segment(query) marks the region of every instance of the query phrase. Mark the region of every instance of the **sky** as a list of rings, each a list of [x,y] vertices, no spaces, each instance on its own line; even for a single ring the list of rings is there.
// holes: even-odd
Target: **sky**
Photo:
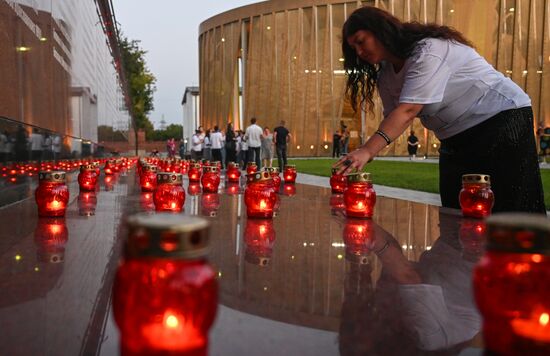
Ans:
[[[148,67],[157,79],[154,97],[154,110],[148,115],[151,121],[157,129],[163,116],[168,125],[172,123],[182,124],[182,109],[181,102],[186,86],[198,86],[199,79],[198,68],[198,29],[201,22],[219,13],[238,7],[259,2],[259,0],[202,0],[198,1],[180,0],[113,0],[114,11],[122,33],[131,40],[141,40],[140,47],[148,52],[145,56]]]

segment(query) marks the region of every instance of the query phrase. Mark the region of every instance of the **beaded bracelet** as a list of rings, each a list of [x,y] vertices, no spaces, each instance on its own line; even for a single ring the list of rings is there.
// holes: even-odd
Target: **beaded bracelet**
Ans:
[[[380,250],[376,251],[374,251],[377,256],[381,256],[389,247],[390,244],[388,240],[385,240],[385,244],[384,245]]]
[[[388,135],[382,131],[381,130],[377,130],[376,132],[375,130],[375,134],[377,134],[383,138],[386,142],[388,146],[391,142],[392,142]]]

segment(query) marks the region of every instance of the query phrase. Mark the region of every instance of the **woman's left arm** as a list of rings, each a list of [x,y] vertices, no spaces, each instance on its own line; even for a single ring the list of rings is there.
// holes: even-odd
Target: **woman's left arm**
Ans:
[[[376,156],[376,154],[389,144],[386,140],[386,138],[392,142],[404,132],[410,125],[414,119],[423,108],[423,104],[401,103],[381,122],[378,130],[382,134],[375,134],[371,136],[367,142],[357,149],[340,159],[333,167],[340,167],[340,173],[344,173],[356,169],[360,171],[369,162]],[[384,139],[383,135],[387,136]]]

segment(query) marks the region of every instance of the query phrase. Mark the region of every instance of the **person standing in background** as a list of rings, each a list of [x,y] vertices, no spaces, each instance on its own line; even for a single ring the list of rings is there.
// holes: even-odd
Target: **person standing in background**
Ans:
[[[411,160],[415,158],[416,156],[419,143],[418,138],[414,135],[414,131],[412,129],[409,136],[407,140],[407,146],[410,159]]]
[[[248,161],[253,161],[254,159],[259,171],[261,168],[261,162],[260,158],[261,150],[261,139],[263,131],[262,131],[261,127],[256,124],[257,119],[253,117],[251,120],[251,125],[247,127],[245,134],[245,138],[248,144]]]
[[[44,139],[43,135],[39,132],[37,128],[33,128],[30,140],[31,144],[31,160],[41,161],[42,160],[42,156],[44,145]]]
[[[334,158],[338,158],[340,155],[341,149],[340,151],[341,145],[341,141],[342,135],[341,137],[340,131],[335,131],[333,135],[333,146],[332,157]]]
[[[211,161],[211,146],[210,135],[210,131],[211,130],[207,129],[204,135],[203,144],[203,148],[202,155],[203,159],[210,161]]]
[[[263,133],[261,139],[261,156],[264,167],[272,167],[273,151],[273,135],[267,126],[263,128]]]
[[[226,133],[225,150],[226,148],[226,159],[225,166],[227,167],[228,163],[231,162],[236,162],[237,158],[236,156],[237,144],[234,130],[233,129],[232,123],[228,123]]]
[[[191,156],[193,160],[197,161],[201,159],[202,159],[202,146],[203,140],[201,136],[201,130],[197,129],[191,139]]]
[[[284,120],[280,120],[280,125],[274,129],[274,134],[273,138],[275,145],[278,161],[279,169],[282,173],[284,166],[288,165],[287,164],[287,145],[290,140],[292,136],[287,128],[285,127],[286,123]]]
[[[214,131],[210,135],[211,148],[212,156],[212,160],[220,162],[223,170],[224,164],[224,162],[222,162],[222,155],[221,151],[224,140],[223,134],[219,131],[218,125],[214,126]]]

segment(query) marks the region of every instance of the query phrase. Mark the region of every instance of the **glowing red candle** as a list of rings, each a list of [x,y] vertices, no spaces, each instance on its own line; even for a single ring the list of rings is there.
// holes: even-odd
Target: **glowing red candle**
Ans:
[[[239,184],[240,183],[227,183],[225,188],[226,194],[231,195],[236,195],[241,193],[241,188]]]
[[[208,166],[204,167],[202,176],[201,181],[203,192],[210,193],[217,193],[220,181],[219,169],[215,166]]]
[[[462,181],[463,187],[459,194],[459,200],[463,215],[466,217],[482,218],[490,215],[494,202],[494,195],[490,186],[490,176],[482,174],[467,174],[462,176]]]
[[[285,183],[295,183],[297,175],[297,173],[295,165],[286,165],[284,168],[284,172],[283,174]]]
[[[146,165],[148,166],[143,167],[142,173],[140,179],[141,190],[144,192],[152,192],[156,189],[157,183],[157,170],[158,170],[157,166],[150,165]]]
[[[208,346],[208,332],[213,323],[216,314],[218,289],[215,270],[206,261],[208,250],[208,224],[205,220],[195,217],[159,213],[154,215],[142,214],[128,218],[129,234],[126,244],[125,257],[117,271],[113,288],[113,314],[121,336],[121,355],[206,355]]]
[[[65,219],[61,218],[39,218],[34,234],[34,241],[37,248],[37,257],[39,261],[49,263],[60,263],[64,261],[65,246],[68,240],[68,231],[65,223]]]
[[[282,181],[279,174],[279,168],[277,167],[266,167],[266,172],[267,170],[270,174],[273,180],[274,189],[278,192],[280,188],[281,184],[281,180]]]
[[[348,175],[348,184],[344,194],[344,201],[346,209],[346,216],[350,217],[365,218],[371,218],[373,214],[376,201],[376,194],[373,188],[370,173],[361,172]]]
[[[110,191],[114,190],[114,186],[115,180],[114,176],[110,175],[106,175],[104,178],[104,183],[105,191]]]
[[[67,206],[69,198],[69,191],[65,183],[66,175],[64,171],[54,171],[52,172],[40,172],[39,177],[39,184],[35,192],[35,198],[38,209],[38,215],[42,217],[59,217],[64,216]]]
[[[353,263],[366,264],[369,262],[368,254],[370,254],[373,236],[373,224],[372,220],[366,220],[348,219],[346,221],[343,233],[343,239],[345,246],[345,259]]]
[[[219,194],[215,193],[203,193],[201,197],[201,211],[202,215],[207,216],[213,217],[217,216],[218,211],[220,206],[220,199]]]
[[[487,243],[486,252],[474,270],[474,288],[477,305],[483,317],[483,332],[486,348],[496,354],[509,355],[550,355],[550,284],[546,282],[550,280],[550,221],[543,216],[524,214],[498,214],[487,219]]]
[[[92,165],[88,164],[89,165],[81,165],[80,172],[78,176],[78,181],[80,190],[87,191],[94,191],[98,180],[98,177],[96,172],[96,168]]]
[[[256,164],[257,163],[252,162],[248,162],[247,165],[246,169],[247,175],[252,174],[256,172],[257,172],[258,168]]]
[[[336,193],[340,194],[344,193],[347,186],[347,179],[345,175],[341,174],[338,173],[338,169],[337,168],[333,168],[332,170],[332,174],[330,180],[330,184],[332,192],[332,193]]]
[[[272,218],[277,198],[277,195],[273,188],[273,181],[269,173],[264,171],[265,172],[255,172],[257,173],[247,175],[247,180],[248,184],[245,190],[245,203],[247,207],[247,216],[250,218]]]
[[[285,183],[283,187],[283,194],[286,196],[292,197],[292,196],[296,195],[296,185],[292,183],[291,184],[287,184]]]
[[[105,175],[111,175],[115,173],[115,164],[113,161],[109,160],[105,162],[104,171]]]
[[[188,173],[189,182],[200,182],[201,174],[201,166],[199,163],[195,163],[190,166]]]
[[[95,215],[96,208],[97,204],[97,197],[94,191],[80,191],[77,201],[80,216],[91,216]]]
[[[273,221],[270,219],[248,219],[246,225],[244,233],[245,249],[245,261],[260,266],[267,266],[271,259],[273,251],[273,246],[276,238],[275,231],[273,227]]]
[[[156,211],[161,211],[180,212],[182,211],[185,199],[185,192],[183,186],[183,178],[181,174],[177,173],[162,172],[157,174],[157,187],[154,193],[154,202]]]
[[[241,173],[238,164],[234,162],[230,162],[227,169],[226,173],[227,181],[232,182],[238,182],[240,181]]]

